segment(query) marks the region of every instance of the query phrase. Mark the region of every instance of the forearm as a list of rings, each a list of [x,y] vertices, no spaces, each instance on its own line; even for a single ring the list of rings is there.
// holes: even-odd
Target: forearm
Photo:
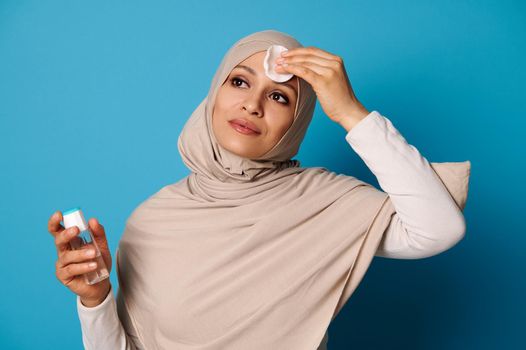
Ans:
[[[80,297],[77,297],[77,306],[78,314],[81,326],[83,346],[86,350],[105,349],[128,350],[132,350],[136,349],[134,342],[128,337],[118,316],[115,299],[113,295],[112,289],[110,289],[105,299],[99,304],[93,307],[87,307],[80,301]]]
[[[346,135],[346,139],[356,152],[362,159],[377,178],[381,188],[388,193],[397,213],[397,220],[392,226],[384,240],[384,247],[386,251],[397,252],[392,256],[423,256],[445,250],[455,244],[463,235],[465,228],[464,217],[447,190],[424,156],[420,153],[416,147],[408,143],[389,120],[375,111],[369,114]]]

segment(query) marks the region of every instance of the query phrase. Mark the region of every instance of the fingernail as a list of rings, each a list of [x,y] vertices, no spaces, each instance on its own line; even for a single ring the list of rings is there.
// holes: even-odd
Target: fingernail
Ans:
[[[97,267],[95,266],[98,265],[94,262],[92,262],[87,265],[91,268]]]
[[[93,256],[95,253],[96,252],[92,249],[88,250],[85,252],[86,257],[87,256]]]

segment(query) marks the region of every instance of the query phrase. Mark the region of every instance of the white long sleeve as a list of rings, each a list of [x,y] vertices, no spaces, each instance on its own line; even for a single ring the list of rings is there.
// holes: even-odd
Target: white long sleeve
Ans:
[[[109,293],[102,303],[94,307],[88,307],[82,304],[78,295],[77,298],[77,309],[82,331],[82,339],[85,350],[135,350],[137,349],[133,342],[127,335],[118,316],[116,302],[113,293],[113,286],[111,286]]]
[[[377,250],[376,256],[399,259],[417,259],[429,257],[450,249],[464,237],[466,226],[463,214],[425,157],[412,145],[408,143],[388,118],[384,117],[376,111],[372,111],[349,131],[345,137],[347,141],[376,177],[380,186],[389,196],[396,210]]]

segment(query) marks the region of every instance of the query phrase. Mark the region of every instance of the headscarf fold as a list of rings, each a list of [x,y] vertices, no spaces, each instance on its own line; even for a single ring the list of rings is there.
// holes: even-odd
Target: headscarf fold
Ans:
[[[117,301],[119,316],[127,333],[135,339],[137,347],[143,349],[242,350],[317,349],[330,323],[342,308],[364,276],[395,210],[387,194],[354,177],[332,172],[323,167],[303,168],[298,160],[294,160],[312,117],[316,100],[313,88],[302,79],[292,125],[273,148],[257,159],[246,159],[228,151],[218,144],[212,130],[211,115],[218,90],[234,66],[253,54],[276,44],[291,48],[302,47],[298,41],[286,34],[271,29],[249,35],[236,42],[225,55],[212,81],[208,94],[192,114],[179,136],[178,147],[183,160],[192,173],[178,182],[163,187],[138,206],[129,217],[119,244],[116,261],[119,286]]]

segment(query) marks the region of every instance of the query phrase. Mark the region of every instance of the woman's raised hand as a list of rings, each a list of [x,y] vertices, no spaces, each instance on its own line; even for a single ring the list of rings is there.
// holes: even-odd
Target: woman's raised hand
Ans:
[[[84,249],[72,250],[69,243],[79,232],[77,225],[66,230],[60,223],[63,219],[61,211],[56,211],[50,218],[48,224],[48,230],[54,238],[57,251],[58,258],[56,262],[56,276],[60,282],[70,289],[74,293],[80,296],[82,304],[89,307],[93,307],[100,304],[105,299],[109,292],[111,287],[109,277],[93,285],[86,284],[83,274],[97,269],[97,267],[90,267],[89,262],[95,262],[95,254],[87,255],[88,249]],[[112,261],[106,238],[104,227],[99,223],[97,219],[93,218],[87,221],[102,256],[109,273],[111,271]]]
[[[276,72],[293,74],[303,79],[311,85],[316,94],[321,106],[328,117],[332,120],[341,124],[345,123],[354,125],[369,114],[369,111],[359,102],[354,93],[341,57],[312,46],[308,47],[304,47],[294,48],[282,53],[280,58],[276,59]]]

